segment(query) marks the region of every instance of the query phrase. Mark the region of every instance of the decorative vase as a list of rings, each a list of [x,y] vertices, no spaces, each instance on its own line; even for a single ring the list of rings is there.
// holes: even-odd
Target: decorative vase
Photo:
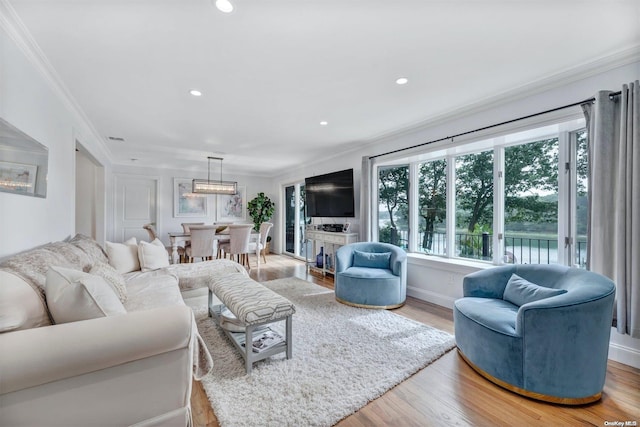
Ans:
[[[322,268],[323,266],[324,258],[323,247],[320,248],[320,253],[317,255],[316,260],[316,267],[318,268]]]

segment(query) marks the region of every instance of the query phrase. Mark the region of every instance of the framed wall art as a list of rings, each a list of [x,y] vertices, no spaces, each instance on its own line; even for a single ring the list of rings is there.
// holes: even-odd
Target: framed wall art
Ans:
[[[208,215],[207,211],[208,199],[206,196],[200,195],[194,195],[192,192],[192,180],[183,178],[174,178],[174,217],[207,217]]]
[[[217,222],[241,222],[246,220],[247,203],[246,198],[246,186],[237,186],[238,192],[234,195],[217,195]]]
[[[0,187],[1,191],[23,194],[35,195],[36,182],[37,165],[26,164],[3,161],[0,161]]]

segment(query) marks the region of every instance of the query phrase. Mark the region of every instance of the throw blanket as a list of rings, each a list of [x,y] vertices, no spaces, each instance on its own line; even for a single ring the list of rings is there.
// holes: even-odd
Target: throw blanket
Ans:
[[[211,371],[213,367],[213,361],[208,349],[206,343],[199,333],[195,319],[195,317],[192,317],[192,335],[193,357],[193,374],[195,379],[199,381]]]

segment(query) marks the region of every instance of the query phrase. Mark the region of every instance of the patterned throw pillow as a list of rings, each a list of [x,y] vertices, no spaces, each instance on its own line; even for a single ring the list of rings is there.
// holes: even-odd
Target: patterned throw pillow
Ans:
[[[96,262],[89,271],[90,274],[96,275],[101,277],[108,283],[120,300],[123,304],[127,298],[127,291],[124,277],[114,269],[111,265],[101,262]]]

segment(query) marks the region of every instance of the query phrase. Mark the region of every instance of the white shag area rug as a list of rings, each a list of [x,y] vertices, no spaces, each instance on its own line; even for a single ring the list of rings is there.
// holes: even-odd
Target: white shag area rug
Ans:
[[[251,375],[246,375],[243,359],[202,307],[195,310],[199,331],[206,341],[214,361],[214,369],[201,380],[221,427],[260,426],[332,426],[440,357],[455,346],[454,336],[385,310],[372,310],[352,307],[336,302],[332,290],[295,278],[285,278],[262,283],[267,287],[292,301],[297,309],[293,317],[293,359],[287,360],[283,354],[255,363]],[[278,322],[271,327],[284,335],[284,322]]]

